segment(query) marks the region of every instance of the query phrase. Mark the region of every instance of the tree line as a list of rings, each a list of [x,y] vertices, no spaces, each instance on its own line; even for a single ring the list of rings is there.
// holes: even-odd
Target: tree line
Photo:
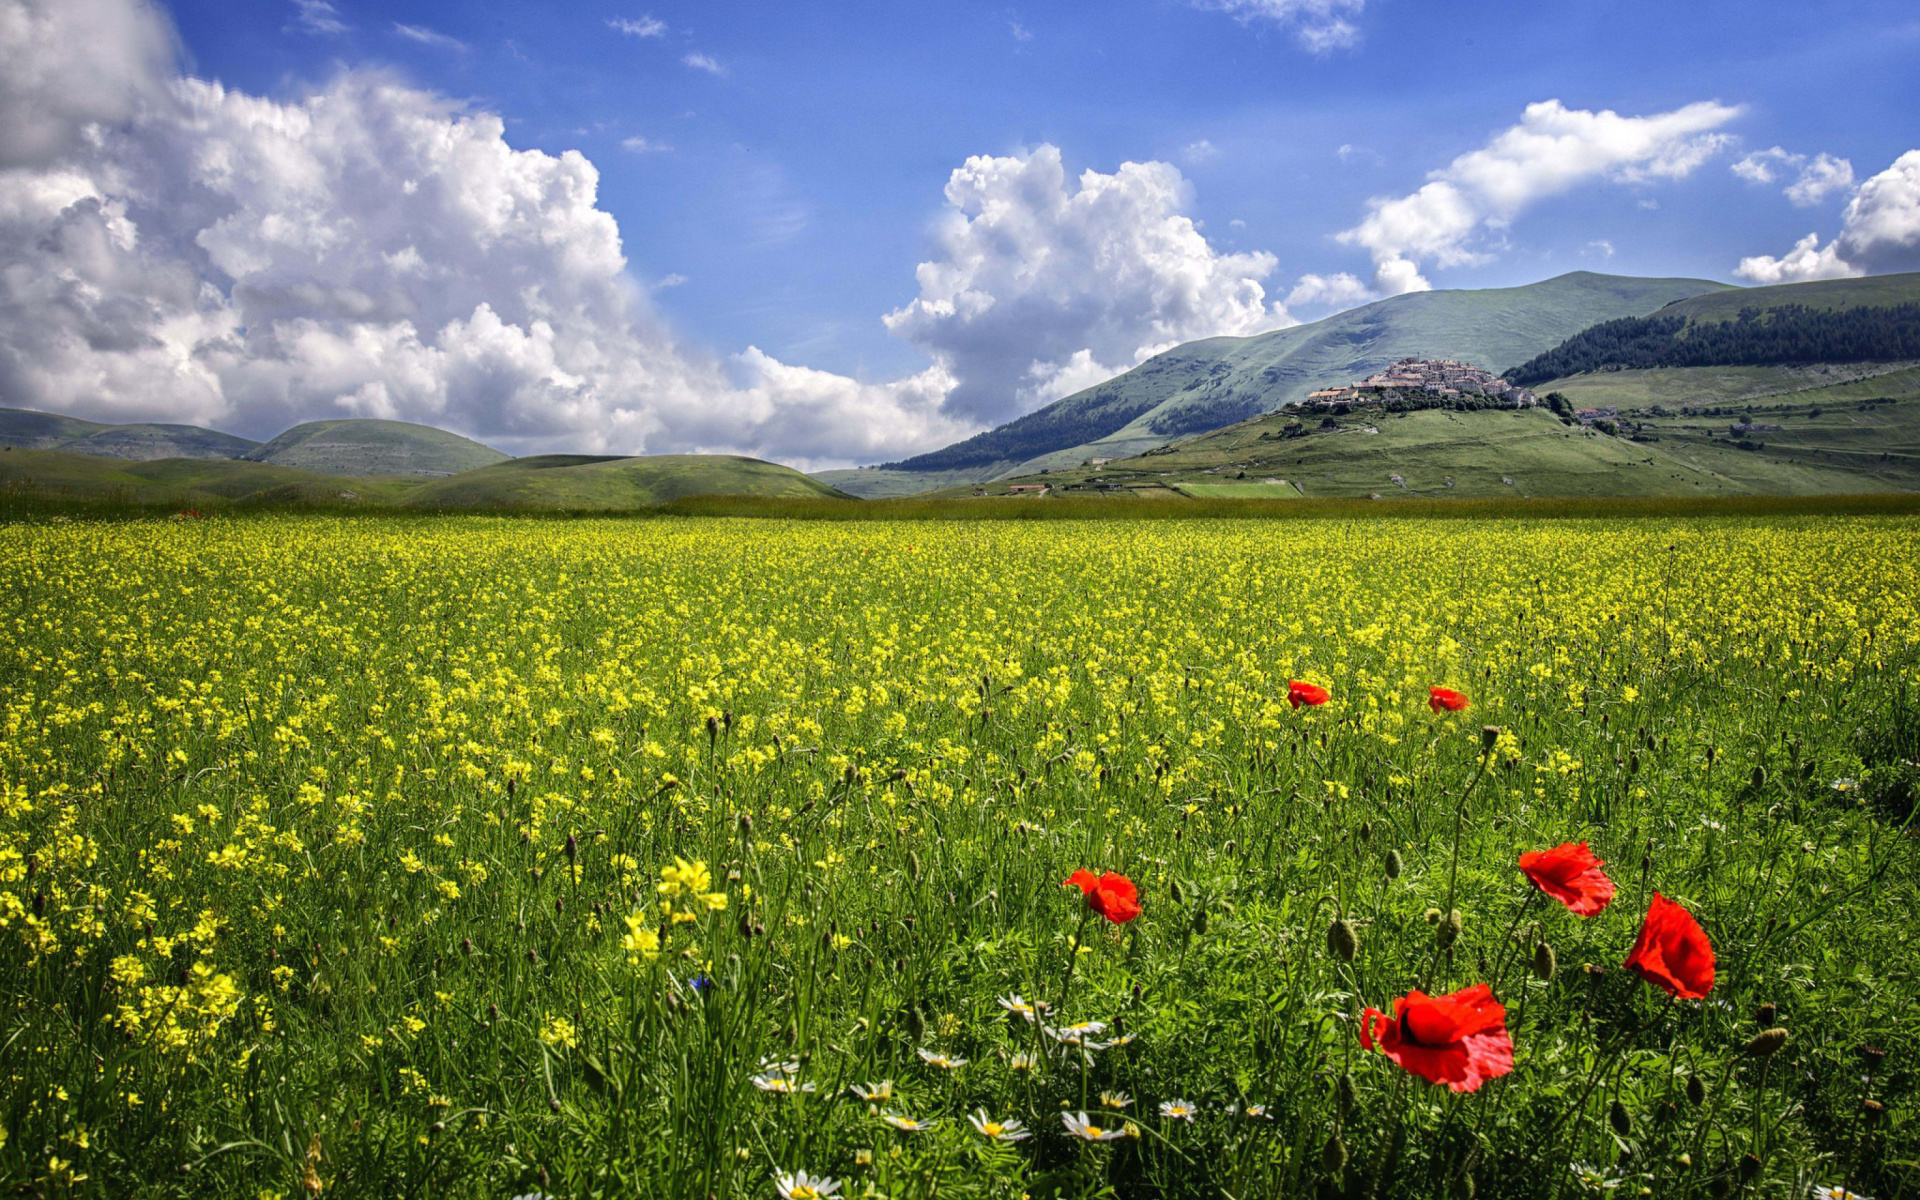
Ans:
[[[1734,320],[1714,323],[1690,323],[1685,316],[1622,318],[1597,324],[1504,374],[1517,386],[1530,386],[1549,380],[1586,372],[1671,367],[1877,361],[1920,358],[1920,302],[1892,306],[1821,310],[1802,305],[1742,309]]]

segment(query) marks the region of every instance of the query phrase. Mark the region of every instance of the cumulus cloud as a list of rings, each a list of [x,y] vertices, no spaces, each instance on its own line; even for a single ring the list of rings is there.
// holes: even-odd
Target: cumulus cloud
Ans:
[[[706,54],[697,52],[690,53],[683,57],[682,61],[685,66],[717,76],[725,76],[727,72],[726,68],[714,58]]]
[[[166,108],[176,46],[172,27],[162,12],[143,0],[0,0],[0,168],[45,165],[60,157],[88,125],[124,123],[144,111]]]
[[[303,98],[284,103],[177,76],[123,94],[119,106],[90,108],[39,95],[9,107],[46,125],[11,146],[12,169],[0,170],[0,389],[5,403],[103,419],[188,421],[265,437],[301,420],[352,415],[437,423],[514,452],[565,449],[617,452],[722,450],[774,456],[812,466],[912,454],[974,431],[941,409],[949,378],[942,367],[881,385],[786,365],[755,348],[727,359],[678,341],[629,272],[615,218],[597,206],[598,172],[584,156],[513,149],[500,118],[374,72],[348,71]],[[146,7],[127,2],[94,14],[145,27],[95,26],[88,43],[167,47],[167,30]],[[60,21],[34,13],[46,45],[7,44],[8,62],[54,61],[63,47],[81,44]]]
[[[1888,272],[1920,270],[1920,150],[1910,150],[1857,188],[1843,213],[1840,233],[1823,247],[1817,232],[1806,235],[1786,255],[1743,258],[1734,273],[1758,283],[1780,283]]]
[[[1269,253],[1218,254],[1183,210],[1191,204],[1190,185],[1176,168],[1163,162],[1123,163],[1112,175],[1090,170],[1071,180],[1056,146],[1046,145],[1014,156],[974,156],[952,174],[945,191],[948,206],[934,230],[938,258],[918,265],[919,296],[885,318],[889,329],[929,351],[956,381],[945,407],[955,418],[985,422],[1004,420],[1127,368],[1181,341],[1222,334],[1250,334],[1294,323],[1281,303],[1268,304],[1262,282],[1277,264]]]
[[[669,143],[636,135],[622,139],[621,147],[630,153],[643,154],[671,153],[674,147]]]
[[[1204,10],[1225,12],[1246,23],[1265,22],[1290,28],[1303,46],[1314,53],[1324,53],[1354,45],[1359,39],[1358,31],[1349,18],[1359,16],[1366,0],[1189,0],[1193,7]]]
[[[1374,293],[1362,280],[1349,273],[1342,272],[1331,275],[1305,274],[1286,298],[1285,304],[1290,309],[1319,305],[1334,310],[1344,309],[1374,298]]]
[[[1799,207],[1814,207],[1830,194],[1850,190],[1855,181],[1851,162],[1822,152],[1812,158],[1776,147],[1750,153],[1733,162],[1731,169],[1736,176],[1756,185],[1769,185],[1782,178],[1791,178],[1783,190],[1791,203]]]
[[[1642,117],[1569,109],[1556,99],[1528,105],[1520,123],[1429,175],[1427,184],[1407,196],[1374,198],[1363,221],[1335,236],[1341,243],[1367,249],[1375,262],[1375,287],[1385,295],[1431,287],[1422,273],[1422,264],[1450,267],[1490,262],[1483,238],[1500,233],[1533,204],[1597,180],[1634,184],[1685,177],[1723,148],[1729,139],[1717,130],[1738,115],[1740,109],[1710,101],[1691,104],[1671,112]]]

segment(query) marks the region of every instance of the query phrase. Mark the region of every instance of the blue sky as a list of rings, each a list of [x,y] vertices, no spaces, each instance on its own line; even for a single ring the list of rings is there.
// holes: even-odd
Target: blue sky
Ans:
[[[158,19],[142,0],[2,0],[48,17],[0,58],[73,64],[0,99],[0,165],[37,171],[38,214],[0,237],[23,261],[86,209],[130,260],[105,275],[72,254],[46,267],[124,296],[56,328],[0,326],[0,390],[36,404],[110,418],[167,414],[251,432],[312,415],[395,416],[456,426],[509,448],[739,449],[817,464],[902,454],[1017,415],[1189,337],[1269,329],[1411,287],[1498,287],[1578,269],[1765,282],[1920,268],[1920,153],[1920,18],[1908,3],[1416,3],[1411,0],[1116,0],[1103,4],[450,3],[443,0],[173,0]],[[512,195],[511,215],[477,213],[472,198]],[[187,273],[214,290],[184,299]]]

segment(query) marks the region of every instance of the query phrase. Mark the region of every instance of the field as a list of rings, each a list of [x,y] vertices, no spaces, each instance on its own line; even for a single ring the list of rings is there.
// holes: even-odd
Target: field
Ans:
[[[47,1197],[1163,1197],[1776,1197],[1843,1187],[1884,1200],[1920,1189],[1914,904],[1919,900],[1920,517],[1375,520],[982,522],[264,516],[199,520],[39,521],[0,530],[0,1190]],[[1521,853],[1587,841],[1618,891],[1587,917],[1528,884]],[[1657,893],[1697,917],[1716,970],[1670,955],[1670,992],[1625,966]],[[1503,1010],[1446,1033],[1395,1001],[1486,985]],[[1097,913],[1068,878],[1082,868],[1136,883],[1138,915],[1107,885]],[[1464,693],[1470,708],[1446,712],[1431,686]]]

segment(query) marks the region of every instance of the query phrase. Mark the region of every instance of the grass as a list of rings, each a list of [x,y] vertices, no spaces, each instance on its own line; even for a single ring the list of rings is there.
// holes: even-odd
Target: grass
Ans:
[[[1920,890],[1920,570],[1910,552],[1920,521],[1885,499],[1803,501],[1802,516],[1618,519],[1618,505],[1669,513],[1675,501],[1617,501],[1608,520],[1377,520],[1386,507],[1284,501],[1297,520],[1040,523],[708,520],[690,500],[656,521],[304,516],[11,524],[0,536],[0,982],[0,1188],[59,1196],[768,1197],[797,1170],[838,1181],[843,1195],[962,1196],[1793,1197],[1818,1184],[1898,1197],[1920,1185],[1912,912]],[[1515,1047],[1513,1070],[1467,1095],[1423,1084],[1354,1036],[1363,1008],[1488,982]],[[1674,1002],[1621,967],[1655,890],[1699,917],[1719,967],[1706,1000]],[[1619,889],[1609,909],[1585,920],[1534,894],[1514,865],[1520,851],[1587,840]],[[1110,926],[1060,883],[1082,866],[1134,879],[1144,915]],[[991,501],[970,509],[1093,513],[1101,502]],[[1429,683],[1468,693],[1468,713],[1429,712]],[[1071,1137],[1063,1111],[1123,1132],[1111,1143]],[[1288,706],[1291,679],[1329,687],[1325,708]],[[968,1123],[973,1112],[1033,1136],[994,1142]],[[1073,1021],[1101,1022],[1090,1057],[1064,1040]],[[1048,1001],[1050,1037],[1004,1004]],[[1788,1031],[1772,1058],[1744,1050],[1765,1025]],[[893,1096],[865,1102],[849,1090],[886,1080]]]
[[[451,432],[413,423],[370,419],[307,422],[287,430],[247,455],[254,460],[335,476],[408,475],[450,476],[507,461],[508,455]]]

